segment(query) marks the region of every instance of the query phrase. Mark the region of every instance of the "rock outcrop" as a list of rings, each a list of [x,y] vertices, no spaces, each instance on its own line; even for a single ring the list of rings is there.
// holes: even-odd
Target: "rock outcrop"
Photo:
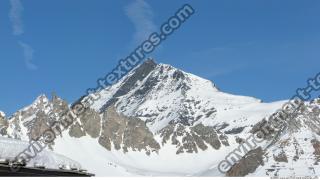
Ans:
[[[129,149],[135,151],[140,151],[144,150],[148,155],[152,152],[158,152],[160,146],[154,138],[153,134],[149,130],[143,121],[137,118],[127,117],[117,112],[114,106],[110,106],[106,111],[103,116],[102,133],[99,139],[99,143],[108,150],[111,150],[113,146],[117,150],[121,149],[125,152],[128,152]]]
[[[263,155],[264,153],[261,147],[251,151],[247,153],[248,154],[244,157],[229,170],[226,174],[226,176],[231,177],[243,177],[249,174],[250,173],[254,173],[257,168],[261,165],[263,165]]]
[[[4,136],[7,135],[8,122],[5,116],[5,115],[1,110],[0,112],[0,135]]]
[[[191,127],[187,127],[182,124],[176,124],[172,123],[165,128],[160,132],[160,136],[162,139],[162,144],[164,145],[170,141],[174,145],[177,147],[177,154],[184,153],[184,152],[189,153],[198,153],[200,148],[203,151],[208,149],[208,145],[217,150],[223,145],[227,146],[229,145],[227,136],[224,135],[213,127],[205,126],[201,124],[196,125]]]

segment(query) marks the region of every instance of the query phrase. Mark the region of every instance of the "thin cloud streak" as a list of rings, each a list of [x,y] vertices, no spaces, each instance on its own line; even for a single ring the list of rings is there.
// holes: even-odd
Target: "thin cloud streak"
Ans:
[[[15,36],[22,35],[24,32],[22,18],[22,14],[24,9],[22,4],[20,0],[10,0],[11,8],[9,13],[9,17],[12,23],[13,33]]]
[[[11,7],[9,13],[9,17],[12,24],[13,31],[13,35],[15,36],[19,36],[23,34],[24,34],[24,30],[22,18],[22,14],[24,9],[23,5],[20,0],[10,0],[10,3]],[[34,54],[34,50],[30,45],[20,41],[18,43],[19,45],[22,49],[23,50],[24,62],[26,66],[29,70],[37,70],[38,68],[32,61],[34,57],[33,54]]]
[[[205,76],[207,78],[212,79],[210,78],[215,78],[217,77],[226,75],[237,72],[239,70],[240,70],[244,69],[248,67],[247,65],[243,64],[244,65],[239,65],[227,66],[221,67],[210,69],[211,72],[208,72],[208,71],[202,75]]]
[[[148,3],[143,0],[136,0],[124,8],[127,16],[133,24],[135,28],[135,33],[133,37],[133,43],[137,44],[147,39],[150,34],[156,31],[156,26],[154,22],[153,21],[153,11],[151,7]]]
[[[30,70],[37,70],[38,68],[32,61],[34,57],[33,55],[34,53],[34,49],[29,45],[20,41],[19,40],[19,44],[23,51],[24,59],[26,67]]]

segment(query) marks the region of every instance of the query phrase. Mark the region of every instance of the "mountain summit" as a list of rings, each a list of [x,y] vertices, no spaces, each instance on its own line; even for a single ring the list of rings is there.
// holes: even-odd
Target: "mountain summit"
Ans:
[[[258,99],[250,97],[234,95],[220,91],[214,83],[166,64],[157,64],[152,60],[148,60],[131,71],[117,83],[91,95],[99,98],[64,132],[47,149],[77,161],[88,170],[98,175],[116,176],[129,175],[153,175],[157,176],[178,175],[187,176],[191,175],[204,176],[244,176],[252,174],[261,176],[296,175],[298,170],[303,175],[316,175],[319,171],[319,128],[320,101],[306,102],[295,117],[288,119],[296,125],[285,125],[282,131],[267,137],[260,147],[248,152],[244,152],[242,159],[238,162],[226,173],[219,172],[218,167],[219,163],[233,151],[243,144],[246,138],[265,123],[266,119],[280,108],[285,101],[265,103]],[[54,95],[50,101],[46,96],[41,95],[31,105],[18,111],[6,121],[0,119],[0,126],[4,136],[15,139],[28,140],[34,139],[54,123],[61,123],[61,117],[63,113],[70,110],[70,105],[60,97]],[[88,97],[82,97],[79,101],[85,101]]]

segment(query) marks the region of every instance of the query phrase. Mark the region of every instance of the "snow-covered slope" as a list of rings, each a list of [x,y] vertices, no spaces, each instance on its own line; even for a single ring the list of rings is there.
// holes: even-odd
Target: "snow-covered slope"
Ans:
[[[284,102],[264,103],[257,99],[250,97],[232,95],[220,91],[212,82],[164,64],[156,64],[152,61],[148,61],[134,70],[116,84],[95,94],[95,97],[102,97],[93,104],[92,108],[101,114],[102,127],[105,121],[109,122],[104,117],[105,112],[110,115],[109,109],[114,107],[118,113],[130,117],[134,117],[143,121],[154,135],[154,139],[159,143],[160,147],[157,152],[147,155],[142,151],[132,149],[127,152],[116,147],[115,139],[109,136],[111,146],[97,153],[96,149],[106,146],[101,140],[101,136],[97,139],[90,139],[90,135],[84,133],[79,137],[64,137],[56,142],[61,142],[58,153],[64,153],[64,144],[71,144],[76,141],[91,157],[97,155],[98,162],[102,160],[100,156],[107,157],[108,160],[103,160],[102,165],[107,161],[119,168],[122,174],[126,174],[128,170],[131,174],[148,175],[200,175],[213,167],[217,175],[222,175],[216,168],[217,164],[232,150],[238,146],[237,137],[245,138],[252,125],[279,109]],[[211,135],[208,141],[200,131],[206,132],[204,127],[212,127],[209,131]],[[119,171],[95,171],[91,168],[93,172],[102,175],[114,174]],[[75,156],[87,157],[82,155],[73,153],[67,153],[70,157]],[[88,162],[88,158],[81,162]],[[113,129],[119,127],[114,125]],[[98,147],[93,148],[94,144]]]
[[[155,133],[162,129],[172,121],[176,123],[180,122],[185,125],[192,125],[197,122],[211,123],[215,120],[217,115],[229,114],[235,110],[248,106],[260,105],[262,101],[251,97],[237,96],[221,92],[217,88],[212,82],[191,74],[184,72],[169,65],[163,64],[156,64],[152,61],[147,61],[142,65],[127,76],[123,78],[123,80],[111,87],[101,91],[95,96],[101,96],[100,100],[95,102],[92,107],[98,111],[104,111],[110,104],[115,103],[117,110],[127,116],[132,116],[137,117],[146,122],[151,131]]]
[[[320,108],[319,110],[320,103],[320,99],[316,99],[311,102],[307,102],[299,108],[299,110],[287,121],[288,123],[283,130],[279,132],[278,139],[272,143],[270,147],[265,150],[265,162],[264,166],[260,166],[253,175],[258,175],[263,176],[266,174],[270,176],[289,177],[306,177],[304,176],[317,177],[320,173],[320,168],[319,164],[320,160]],[[272,141],[266,141],[270,143]]]
[[[248,153],[227,175],[218,171],[218,164],[231,152],[235,149],[248,137],[252,134],[252,130],[266,118],[280,109],[286,101],[264,103],[256,98],[234,95],[222,92],[212,82],[165,64],[158,64],[149,60],[133,70],[117,83],[91,95],[78,100],[84,102],[92,96],[100,98],[81,115],[70,128],[57,138],[48,150],[64,155],[79,162],[83,167],[98,176],[209,176],[242,175],[263,176],[294,175],[295,170],[305,175],[313,175],[318,172],[317,165],[311,165],[319,156],[319,132],[316,127],[319,123],[319,102],[305,103],[305,110],[301,111],[297,118],[293,118],[300,125],[298,129],[287,127],[280,133],[261,143],[262,150],[252,155]],[[70,110],[68,104],[62,99],[55,96],[50,100],[44,96],[40,96],[33,104],[19,111],[9,118],[9,123],[6,130],[9,137],[28,140],[36,137],[54,122],[59,122],[62,113]],[[258,164],[251,173],[247,172],[249,167],[244,163],[248,155],[253,156],[261,155],[264,163]],[[282,162],[281,149],[287,153],[287,162]],[[299,145],[304,151],[296,150]],[[299,159],[295,158],[295,153],[299,154]],[[300,164],[307,164],[306,168]],[[316,124],[311,126],[310,121]]]

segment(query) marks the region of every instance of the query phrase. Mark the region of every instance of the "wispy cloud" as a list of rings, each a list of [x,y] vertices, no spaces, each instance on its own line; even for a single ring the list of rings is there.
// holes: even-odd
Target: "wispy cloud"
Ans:
[[[227,66],[211,68],[210,71],[206,71],[203,75],[204,76],[207,78],[215,78],[217,77],[226,75],[234,73],[242,69],[247,68],[247,65],[245,64],[241,65],[237,65]]]
[[[133,39],[133,43],[140,43],[146,39],[150,34],[156,30],[156,26],[154,22],[153,21],[153,15],[154,17],[153,11],[151,7],[146,1],[142,0],[135,0],[127,6],[126,5],[125,10],[126,14],[131,21],[134,25],[135,29],[135,33]]]
[[[19,40],[19,44],[23,50],[25,64],[26,66],[29,70],[37,70],[38,68],[32,61],[34,57],[33,55],[34,53],[34,49],[29,45],[20,41]]]
[[[10,0],[10,3],[11,7],[9,13],[9,17],[11,21],[13,30],[13,35],[18,36],[24,34],[24,30],[22,18],[22,14],[24,9],[23,5],[20,0]],[[34,57],[33,54],[34,54],[34,50],[30,45],[25,43],[21,41],[18,41],[18,43],[22,49],[23,51],[24,58],[24,62],[26,66],[29,70],[37,70],[38,68],[32,61]]]
[[[22,35],[24,32],[22,18],[22,13],[24,9],[22,4],[20,0],[10,0],[11,8],[9,13],[9,17],[12,23],[13,30],[13,34],[17,36],[20,35]]]

